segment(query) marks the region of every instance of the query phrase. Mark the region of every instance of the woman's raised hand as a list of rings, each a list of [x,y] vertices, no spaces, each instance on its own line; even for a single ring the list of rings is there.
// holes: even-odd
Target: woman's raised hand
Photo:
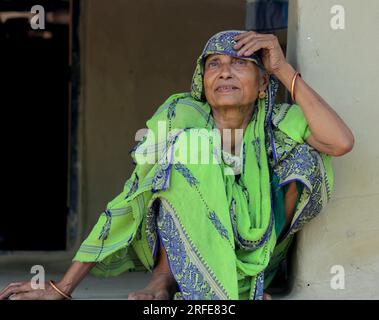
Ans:
[[[238,53],[239,56],[249,56],[258,50],[262,49],[262,61],[266,70],[271,74],[276,74],[287,62],[277,37],[272,34],[261,34],[253,31],[249,31],[240,34],[234,37],[236,44],[233,49],[239,50]]]

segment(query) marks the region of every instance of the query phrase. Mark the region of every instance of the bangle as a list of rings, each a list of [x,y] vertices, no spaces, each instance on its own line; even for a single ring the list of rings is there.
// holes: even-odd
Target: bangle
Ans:
[[[71,295],[65,293],[56,286],[54,281],[52,280],[50,280],[49,283],[53,289],[66,299],[68,300],[72,299]]]
[[[301,74],[298,72],[297,71],[293,77],[291,87],[291,97],[293,102],[295,102],[295,86],[296,80],[298,76],[301,77]]]

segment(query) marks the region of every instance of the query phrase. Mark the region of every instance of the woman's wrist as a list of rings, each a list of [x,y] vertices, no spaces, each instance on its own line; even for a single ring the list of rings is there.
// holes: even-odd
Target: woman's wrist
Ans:
[[[296,71],[292,66],[292,65],[287,62],[288,63],[283,64],[274,74],[278,79],[279,81],[283,83],[283,84],[289,91],[291,90],[291,86],[294,74],[296,73]]]
[[[68,282],[63,279],[58,282],[54,284],[62,291],[68,295],[71,295],[75,288],[74,284],[72,282]]]
[[[57,286],[63,291],[68,294],[71,294],[75,289],[80,282],[90,271],[96,264],[96,262],[85,262],[73,261],[73,262],[65,274],[59,282],[57,282]]]

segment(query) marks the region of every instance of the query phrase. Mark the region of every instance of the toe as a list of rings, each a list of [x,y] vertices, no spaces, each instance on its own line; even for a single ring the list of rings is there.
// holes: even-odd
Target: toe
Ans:
[[[263,298],[263,300],[272,300],[272,296],[270,294],[266,293],[264,293]]]
[[[128,300],[152,300],[154,299],[154,295],[149,293],[143,293],[133,292],[128,295]]]
[[[128,300],[135,300],[136,295],[134,294],[136,293],[130,293],[128,296]]]
[[[154,300],[169,300],[169,294],[166,292],[160,292],[156,294],[154,298]]]

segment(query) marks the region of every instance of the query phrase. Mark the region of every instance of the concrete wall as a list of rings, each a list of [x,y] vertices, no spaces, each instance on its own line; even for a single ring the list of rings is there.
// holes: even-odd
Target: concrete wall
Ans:
[[[356,139],[354,151],[346,156],[334,159],[335,177],[335,191],[328,208],[299,234],[295,261],[294,288],[289,298],[312,299],[362,299],[379,298],[379,206],[379,149],[377,128],[379,119],[378,96],[379,81],[378,72],[379,43],[376,38],[379,27],[379,2],[375,0],[358,1],[354,0],[345,0],[337,2],[345,8],[345,30],[333,30],[330,25],[332,6],[337,3],[333,0],[312,1],[306,0],[290,0],[289,19],[288,59],[301,72],[303,77],[343,118],[352,129]],[[330,285],[332,265],[343,265],[346,277],[344,290],[333,290]]]
[[[227,29],[243,29],[245,21],[245,1],[241,0],[166,0],[162,1],[146,0],[136,1],[114,0],[110,1],[96,0],[82,0],[82,82],[83,93],[81,111],[82,154],[81,159],[82,212],[84,231],[84,236],[88,233],[109,201],[119,193],[133,169],[132,161],[128,152],[135,143],[134,137],[137,130],[145,127],[145,123],[159,105],[171,94],[190,90],[190,84],[196,60],[208,38],[216,32]]]

